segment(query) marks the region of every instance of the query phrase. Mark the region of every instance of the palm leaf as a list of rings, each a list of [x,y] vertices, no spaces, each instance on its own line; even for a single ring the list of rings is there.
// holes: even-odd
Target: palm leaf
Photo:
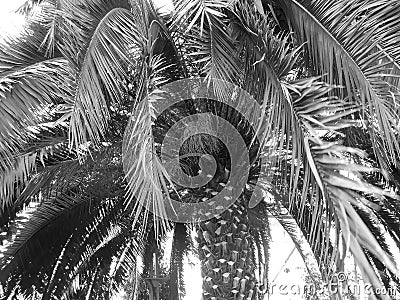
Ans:
[[[0,60],[2,63],[0,67],[0,76],[2,77],[30,66],[43,61],[47,59],[42,51],[39,50],[46,33],[46,28],[39,22],[40,16],[36,18],[34,18],[27,23],[22,31],[19,35],[5,36],[0,44]]]
[[[120,164],[120,148],[117,146],[106,148],[83,160],[79,160],[76,154],[71,153],[68,151],[57,151],[55,156],[61,155],[62,160],[43,166],[37,165],[37,174],[31,174],[27,180],[26,184],[18,195],[4,213],[7,216],[12,219],[17,213],[30,215],[29,211],[25,211],[24,207],[29,206],[33,202],[45,205],[51,205],[51,199],[59,197],[70,191],[74,194],[82,188],[86,188],[92,196],[106,195],[111,186],[118,182],[122,181],[123,176]],[[69,146],[65,145],[61,148],[65,150]],[[103,182],[100,186],[98,182]],[[8,230],[13,230],[13,226]],[[17,227],[22,224],[16,224]],[[5,221],[7,226],[7,219]]]
[[[12,164],[12,159],[28,141],[34,140],[41,129],[41,124],[50,121],[53,114],[52,110],[61,99],[68,97],[70,91],[69,80],[69,67],[65,60],[61,59],[52,59],[32,65],[1,78],[0,79],[0,95],[1,99],[0,106],[0,113],[1,117],[0,124],[1,133],[0,138],[1,144],[0,148],[1,166],[2,169],[8,169]]]
[[[379,160],[381,167],[389,171],[392,163],[397,165],[400,148],[398,137],[398,125],[395,120],[399,118],[396,106],[399,100],[398,87],[389,80],[385,81],[386,74],[390,74],[396,67],[397,56],[396,48],[392,41],[398,40],[398,32],[390,29],[399,26],[398,14],[399,6],[396,1],[354,1],[350,3],[346,1],[284,1],[288,17],[300,41],[306,43],[311,64],[319,74],[328,74],[328,83],[345,86],[345,90],[339,91],[339,95],[347,94],[353,103],[361,103],[363,114],[368,123],[375,153]]]
[[[184,29],[188,33],[190,45],[195,50],[189,54],[197,58],[195,62],[201,65],[203,74],[206,74],[210,78],[222,79],[227,81],[236,83],[241,76],[241,72],[239,64],[239,59],[236,55],[235,43],[232,35],[231,30],[227,24],[228,18],[224,11],[229,7],[231,1],[194,1],[182,0],[177,2],[173,17],[173,26]]]
[[[1,211],[2,217],[2,221],[6,222],[6,217],[2,213],[8,213],[15,214],[11,211],[5,212],[4,207],[15,206],[16,199],[18,199],[28,183],[36,173],[42,171],[42,169],[58,160],[64,160],[75,155],[68,150],[68,143],[64,134],[63,136],[63,128],[49,123],[48,129],[43,123],[38,126],[42,128],[39,133],[35,133],[35,139],[29,142],[21,152],[10,158],[12,166],[0,171],[0,178],[2,188],[0,191],[0,197],[3,208]]]
[[[157,92],[156,88],[169,81],[175,74],[171,74],[170,69],[180,68],[179,61],[173,66],[170,65],[168,59],[165,55],[172,52],[174,57],[179,58],[173,40],[163,22],[155,13],[151,3],[145,2],[137,6],[134,12],[140,21],[137,26],[146,36],[147,44],[142,50],[144,59],[139,63],[136,71],[137,77],[137,86],[135,104],[132,115],[125,132],[123,151],[124,166],[128,183],[128,198],[127,203],[132,203],[134,208],[132,212],[135,224],[145,207],[145,220],[147,220],[149,208],[157,217],[161,217],[161,223],[155,222],[157,235],[160,223],[163,231],[168,230],[169,222],[165,219],[166,214],[164,202],[169,192],[167,185],[168,175],[156,153],[156,145],[154,140],[152,127],[155,123],[155,107],[153,103],[162,99],[161,91]]]
[[[354,112],[353,108],[344,102],[340,103],[334,98],[322,96],[329,93],[330,86],[315,84],[314,79],[306,79],[295,83],[285,84],[284,88],[291,86],[292,93],[287,93],[291,98],[294,119],[297,123],[297,135],[293,135],[292,163],[289,173],[284,169],[280,170],[290,178],[286,184],[282,180],[283,189],[290,188],[291,194],[288,209],[297,215],[299,227],[305,228],[308,240],[314,252],[320,253],[321,259],[320,263],[325,272],[337,258],[344,259],[346,248],[350,249],[362,269],[364,279],[375,287],[380,287],[379,276],[368,262],[362,248],[369,249],[392,272],[396,272],[396,267],[389,253],[385,252],[382,247],[373,236],[365,223],[361,219],[353,206],[368,205],[363,193],[378,197],[384,194],[393,197],[397,197],[392,193],[371,185],[364,181],[358,172],[374,172],[373,168],[354,164],[348,159],[354,156],[362,156],[362,151],[342,146],[338,143],[326,142],[320,138],[320,130],[327,130],[332,132],[350,125],[349,121],[341,119]],[[330,228],[334,223],[337,233],[342,232],[342,240],[345,247],[339,253],[330,253],[331,243],[338,243],[339,239],[335,241],[330,240]],[[312,207],[310,218],[304,218],[309,207]],[[301,181],[302,189],[297,193],[297,187]]]
[[[119,103],[124,95],[122,87],[123,81],[127,75],[128,67],[132,60],[132,47],[143,47],[144,41],[134,21],[134,17],[128,9],[129,5],[128,1],[96,1],[89,4],[84,1],[80,3],[68,2],[62,9],[62,17],[60,28],[60,36],[62,40],[60,46],[64,55],[73,64],[76,74],[75,91],[71,100],[66,107],[64,118],[70,119],[70,142],[72,146],[77,148],[81,145],[89,141],[97,145],[105,134],[110,116],[109,105]],[[79,9],[83,4],[87,9]]]
[[[66,284],[70,285],[72,280],[79,272],[78,266],[86,266],[86,261],[111,240],[117,237],[121,232],[121,228],[116,225],[119,221],[126,218],[122,214],[125,208],[123,196],[124,192],[120,185],[123,178],[121,172],[116,172],[116,158],[107,151],[98,157],[96,162],[85,164],[83,168],[78,164],[73,172],[68,175],[63,173],[58,175],[58,183],[54,183],[54,177],[50,175],[52,185],[56,184],[46,194],[45,187],[39,188],[36,193],[41,192],[43,199],[37,209],[28,214],[28,226],[25,227],[23,223],[16,224],[21,232],[11,239],[11,243],[2,251],[4,255],[2,259],[4,266],[0,272],[2,284],[6,282],[8,275],[17,273],[26,274],[37,274],[45,272],[47,274],[43,292],[49,296],[54,292],[58,294],[65,290],[53,290],[53,283],[62,277],[65,282],[56,288],[60,288]],[[32,278],[38,278],[40,286],[40,277],[23,275],[19,285],[25,289],[29,289]],[[68,280],[63,275],[69,267],[68,272],[78,272],[73,275],[69,273]],[[11,287],[13,275],[8,282],[7,290],[11,292]],[[59,231],[60,224],[70,224],[70,226],[64,226],[63,230]],[[54,245],[45,251],[44,247],[48,243]],[[63,183],[61,179],[64,175],[69,182]],[[74,252],[77,246],[82,252],[78,254]],[[37,257],[33,254],[38,251],[43,253]],[[70,243],[65,244],[71,235],[72,239]],[[90,246],[86,243],[96,243],[96,246]],[[98,158],[103,157],[103,162]],[[83,187],[85,193],[81,192]],[[118,196],[117,200],[112,200]],[[48,262],[43,264],[43,260]],[[31,267],[26,268],[27,264]]]
[[[130,231],[130,225],[127,219],[121,220],[125,217],[123,213],[123,199],[114,199],[114,203],[108,203],[102,206],[91,219],[91,223],[87,224],[82,233],[73,235],[75,246],[69,245],[63,258],[59,260],[59,264],[52,270],[52,275],[47,284],[47,297],[64,295],[75,291],[71,284],[78,276],[80,283],[79,290],[86,287],[84,279],[84,274],[100,262],[102,268],[105,272],[103,282],[99,279],[95,284],[99,289],[98,293],[105,295],[113,288],[118,289],[124,281],[119,278],[109,276],[111,271],[118,271],[111,268],[114,258],[122,255],[121,250],[126,247],[124,255],[128,258],[131,258],[131,264],[126,271],[134,269],[136,262],[135,258],[140,254],[139,247]],[[113,287],[111,282],[113,278],[116,280]],[[128,266],[120,263],[119,268]]]

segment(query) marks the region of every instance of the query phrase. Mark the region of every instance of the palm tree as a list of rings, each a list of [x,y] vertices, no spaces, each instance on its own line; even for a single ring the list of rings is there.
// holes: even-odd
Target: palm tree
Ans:
[[[230,159],[222,133],[219,141],[208,134],[193,135],[182,146],[182,156],[191,152],[210,154],[217,158],[217,172],[206,186],[194,189],[173,186],[158,158],[163,138],[172,125],[187,115],[204,113],[216,115],[228,121],[241,136],[249,154],[249,174],[244,190],[229,209],[196,225],[199,257],[202,263],[203,299],[261,299],[267,289],[268,251],[267,210],[285,224],[270,202],[284,206],[311,247],[324,282],[343,269],[346,252],[351,251],[365,280],[375,288],[400,285],[397,268],[392,255],[393,246],[400,248],[398,189],[399,150],[398,99],[399,50],[397,46],[400,5],[394,0],[314,1],[247,1],[179,0],[171,16],[161,16],[148,0],[81,1],[36,0],[21,8],[27,15],[27,27],[21,35],[9,38],[0,48],[1,99],[0,103],[1,223],[10,241],[3,252],[0,280],[8,296],[22,294],[45,298],[109,298],[109,294],[136,276],[139,253],[157,253],[154,243],[174,226],[175,234],[171,273],[175,287],[182,269],[179,262],[189,243],[183,228],[165,219],[165,198],[177,199],[184,203],[195,203],[211,198],[225,188],[236,167]],[[166,83],[199,76],[205,78],[218,96],[232,96],[231,83],[250,94],[257,108],[250,122],[233,107],[211,99],[187,99],[154,120],[154,103],[163,99],[157,91]],[[199,159],[182,159],[181,165],[189,175],[199,173]],[[154,225],[150,219],[149,206],[154,210]]]

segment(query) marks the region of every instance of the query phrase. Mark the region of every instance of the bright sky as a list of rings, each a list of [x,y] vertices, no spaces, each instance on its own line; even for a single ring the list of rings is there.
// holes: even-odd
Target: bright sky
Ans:
[[[18,31],[23,21],[23,16],[19,14],[13,12],[20,7],[26,0],[0,0],[0,38],[6,32],[12,33]]]
[[[173,4],[172,0],[153,0],[153,1],[157,7],[164,11],[171,11],[173,8]]]
[[[16,33],[21,26],[23,21],[23,16],[15,13],[15,10],[19,8],[19,7],[28,0],[0,0],[0,37],[2,37],[5,32],[12,33]],[[154,0],[155,5],[161,9],[161,11],[170,11],[173,7],[172,0]]]

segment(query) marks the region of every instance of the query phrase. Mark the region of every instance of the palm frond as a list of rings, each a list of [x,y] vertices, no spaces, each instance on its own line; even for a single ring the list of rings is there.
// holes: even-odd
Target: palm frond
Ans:
[[[161,19],[156,14],[150,3],[144,2],[134,10],[140,21],[137,26],[146,34],[147,45],[142,49],[144,58],[138,65],[136,72],[137,76],[136,82],[137,86],[135,104],[132,116],[125,132],[123,151],[124,166],[128,183],[128,203],[134,203],[133,215],[135,224],[145,207],[145,220],[148,216],[149,208],[156,217],[161,217],[161,227],[164,232],[168,229],[169,224],[165,217],[166,213],[164,204],[165,198],[168,194],[167,182],[168,174],[157,155],[152,126],[154,125],[156,112],[153,102],[158,101],[162,98],[162,93],[156,91],[157,87],[171,80],[175,75],[170,73],[170,68],[179,67],[179,65],[171,66],[165,55],[171,51],[178,60],[178,55],[173,41]],[[159,224],[155,217],[157,235],[159,230]],[[164,53],[165,48],[169,51]]]
[[[3,225],[7,222],[7,218],[3,213],[9,213],[13,214],[16,212],[6,211],[5,207],[15,206],[15,202],[19,199],[27,184],[35,174],[50,164],[52,164],[56,161],[64,160],[75,155],[68,150],[68,143],[64,134],[63,136],[63,127],[50,124],[48,128],[43,124],[39,124],[42,129],[37,131],[40,133],[35,133],[35,139],[27,144],[23,150],[9,158],[12,162],[12,166],[5,169],[0,168],[0,178],[2,188],[0,191],[0,196],[2,207],[0,210],[1,220],[0,224]]]
[[[2,263],[3,267],[0,273],[1,275],[1,283],[6,283],[9,275],[20,268],[24,269],[24,263],[32,259],[25,259],[28,258],[32,258],[32,250],[41,248],[41,244],[39,237],[39,233],[44,238],[49,238],[44,229],[49,223],[57,218],[62,218],[61,223],[66,222],[69,218],[69,214],[73,215],[73,208],[80,210],[85,203],[87,208],[88,199],[83,197],[79,199],[78,197],[72,195],[68,196],[64,196],[59,198],[58,202],[44,204],[35,211],[30,221],[31,226],[21,231],[3,253]],[[55,242],[60,242],[59,239],[64,237],[60,235],[54,235]],[[79,218],[79,214],[77,214],[73,217]],[[61,248],[65,242],[61,242]],[[66,229],[67,231],[73,228]],[[22,270],[19,271],[23,274]]]
[[[17,12],[25,15],[29,15],[35,7],[41,4],[47,0],[27,0],[15,11]]]
[[[31,294],[33,288],[40,292],[45,300],[54,297],[70,297],[79,292],[89,293],[88,287],[93,277],[89,275],[98,265],[104,273],[98,274],[99,278],[94,283],[94,292],[105,296],[117,291],[125,282],[127,276],[136,264],[136,260],[141,251],[139,237],[134,237],[130,228],[130,223],[123,211],[123,197],[97,203],[82,203],[86,208],[81,207],[78,214],[80,218],[69,220],[70,226],[61,232],[54,222],[46,227],[46,236],[51,240],[42,241],[47,247],[41,250],[45,256],[41,255],[38,257],[32,256],[29,263],[29,267],[25,267],[22,277],[16,278],[15,283],[19,285],[21,294]],[[11,273],[12,275],[6,282],[7,292],[14,287],[11,280],[15,274]],[[43,259],[46,255],[47,264],[43,264]],[[0,274],[5,275],[6,269]],[[60,236],[55,241],[54,236]],[[118,258],[118,265],[114,264]],[[43,277],[37,277],[40,273]],[[120,196],[124,195],[122,190]]]
[[[22,36],[22,40],[26,39],[30,42],[22,42],[18,39],[9,37],[5,42],[0,43],[0,58],[2,62],[0,69],[0,76],[2,77],[8,75],[32,65],[46,60],[43,54],[39,52],[39,48],[43,37],[39,33],[36,35],[30,35],[26,33]]]
[[[16,185],[13,198],[10,198],[9,204],[1,212],[1,224],[7,232],[11,232],[21,224],[14,224],[19,215],[31,215],[30,204],[37,205],[64,193],[70,190],[76,191],[83,188],[92,189],[91,195],[95,195],[108,194],[107,190],[116,182],[121,182],[123,177],[119,159],[120,153],[120,149],[118,145],[111,147],[107,147],[83,159],[83,153],[78,159],[78,154],[68,151],[68,144],[63,144],[59,149],[55,149],[51,156],[47,159],[41,158],[39,153],[34,154],[37,158],[35,165],[36,172],[25,174],[23,167],[19,171],[28,178],[19,178],[20,182],[9,183]],[[101,173],[108,174],[108,180],[98,187],[96,180],[102,181]]]
[[[228,18],[225,11],[230,5],[230,1],[214,1],[210,0],[204,1],[194,1],[182,0],[177,2],[173,17],[173,25],[186,31],[190,37],[189,42],[194,51],[189,54],[197,58],[195,62],[201,66],[203,74],[207,74],[208,78],[222,79],[231,82],[239,82],[241,75],[238,53],[235,48],[235,42],[232,36],[231,28],[227,25]]]
[[[370,205],[365,198],[365,194],[380,198],[382,194],[396,198],[393,192],[383,190],[378,187],[368,184],[362,177],[359,172],[375,172],[374,168],[355,164],[350,158],[364,155],[360,150],[340,145],[340,142],[327,142],[321,139],[321,131],[326,131],[334,132],[350,125],[349,121],[343,118],[354,112],[354,107],[327,95],[332,87],[317,82],[313,79],[305,79],[297,82],[282,85],[287,91],[293,111],[294,130],[292,131],[291,150],[287,158],[292,164],[291,168],[286,167],[280,170],[287,177],[289,181],[281,177],[282,191],[289,188],[290,193],[288,206],[289,212],[294,213],[299,226],[305,229],[307,238],[314,252],[319,254],[322,271],[326,272],[331,268],[330,272],[323,274],[324,278],[336,269],[336,259],[343,260],[347,249],[350,249],[357,262],[362,268],[364,279],[375,287],[380,287],[379,276],[368,262],[362,248],[368,249],[392,272],[396,272],[396,267],[389,253],[386,253],[366,225],[357,213],[354,207]],[[338,253],[331,253],[332,243],[338,245],[344,245]],[[330,234],[333,224],[336,231],[337,238],[331,241]],[[305,218],[307,210],[310,210],[309,218]],[[301,181],[302,189],[297,190]],[[280,184],[278,179],[274,184]]]
[[[46,57],[50,57],[59,56],[61,52],[59,46],[60,33],[59,30],[61,20],[63,1],[59,0],[48,0],[46,1],[39,1],[36,5],[40,4],[41,24],[45,27],[46,33],[43,39],[39,49]]]
[[[277,134],[286,127],[291,117],[285,113],[286,100],[286,96],[281,86],[281,82],[286,78],[298,59],[300,53],[298,48],[294,48],[290,39],[290,35],[284,34],[276,35],[274,31],[274,26],[269,20],[252,11],[250,5],[246,2],[242,5],[234,6],[231,11],[234,26],[234,35],[239,43],[240,52],[243,53],[244,61],[242,67],[245,71],[243,82],[241,86],[250,93],[262,105],[261,109],[262,113],[266,115],[265,122],[268,126],[262,130],[262,139],[269,140],[271,136]]]
[[[103,282],[99,279],[95,281],[95,288],[100,289],[95,292],[105,296],[112,291],[117,291],[121,286],[124,281],[121,275],[128,275],[128,272],[134,269],[136,265],[136,259],[140,254],[139,239],[131,233],[129,222],[123,212],[123,200],[114,198],[114,203],[105,203],[96,213],[96,217],[91,217],[91,223],[87,224],[82,233],[78,235],[74,233],[74,239],[75,247],[70,246],[66,249],[66,253],[59,263],[52,271],[52,275],[47,284],[47,293],[49,297],[63,295],[87,288],[88,284],[84,275],[99,263],[103,271],[105,272]],[[76,290],[70,283],[75,280],[79,280],[81,282]],[[112,269],[112,263],[118,258],[120,262],[117,268]],[[118,278],[116,272],[120,272]],[[128,261],[131,265],[127,265]]]
[[[139,218],[142,208],[146,208],[147,214],[150,208],[154,213],[160,217],[166,216],[164,204],[165,198],[163,191],[168,191],[165,178],[168,178],[168,174],[157,155],[152,133],[152,127],[153,121],[151,116],[153,115],[151,104],[151,99],[155,97],[154,92],[149,98],[141,101],[135,111],[135,116],[129,124],[126,131],[128,135],[123,146],[124,164],[128,185],[129,199],[128,201],[135,204],[132,214],[135,214],[135,222]],[[168,226],[165,220],[162,222],[163,226]]]
[[[52,59],[35,64],[0,78],[0,95],[1,99],[0,104],[0,127],[1,131],[0,138],[0,154],[1,160],[0,165],[3,170],[12,167],[13,160],[12,159],[29,141],[35,140],[37,135],[43,129],[40,127],[52,127],[51,123],[47,125],[44,123],[52,121],[54,117],[53,109],[63,99],[69,97],[70,91],[69,79],[71,79],[68,64],[64,59]]]
[[[42,186],[37,192],[43,191],[42,195],[43,199],[41,204],[30,214],[28,221],[29,227],[21,223],[17,234],[3,252],[4,268],[0,271],[1,282],[6,284],[8,291],[13,287],[9,284],[17,282],[23,289],[30,290],[32,278],[38,278],[36,284],[42,286],[42,292],[49,297],[53,293],[60,295],[71,285],[74,277],[85,270],[90,257],[95,256],[111,241],[118,238],[122,232],[130,232],[130,223],[124,214],[124,191],[120,185],[123,177],[121,168],[117,173],[115,167],[115,158],[106,150],[105,160],[86,164],[84,169],[79,165],[73,174],[69,175],[68,183],[60,183],[65,186],[59,193],[52,187],[47,194]],[[7,281],[8,274],[23,274],[22,278],[10,281],[14,275]],[[37,275],[33,276],[28,275],[44,273],[48,275],[44,275],[44,286]],[[60,224],[71,224],[60,231]],[[121,220],[126,221],[125,225],[118,225]],[[67,239],[72,236],[71,242],[66,244]],[[38,252],[43,253],[38,257],[34,256]],[[54,246],[50,247],[43,246],[49,243]],[[50,176],[52,182],[54,186],[54,177]],[[59,286],[61,277],[64,281]],[[102,258],[102,254],[98,254],[98,258]],[[82,175],[84,180],[78,180]],[[112,256],[114,251],[109,250]],[[58,285],[53,286],[56,280]],[[87,243],[96,244],[91,246]],[[61,177],[66,175],[60,173]],[[66,273],[71,274],[65,277]],[[81,251],[78,255],[76,251]]]
[[[37,154],[33,153],[32,155],[24,155],[17,158],[13,167],[6,171],[0,178],[0,183],[2,188],[0,191],[1,206],[0,211],[4,213],[5,207],[9,206],[11,201],[20,193],[21,187],[19,186],[24,186],[28,179],[31,173],[33,173],[36,168],[36,162]]]
[[[110,116],[109,106],[120,102],[124,95],[123,83],[127,75],[129,65],[134,59],[132,48],[142,48],[145,42],[135,23],[134,16],[129,10],[129,2],[122,1],[95,1],[90,3],[82,2],[67,2],[62,8],[62,17],[60,25],[60,48],[63,54],[74,67],[75,77],[75,90],[72,98],[66,105],[63,119],[70,119],[70,142],[72,146],[77,148],[89,141],[97,146],[105,134]]]
[[[400,149],[398,135],[398,116],[399,87],[389,80],[391,71],[396,73],[397,50],[392,41],[399,39],[397,30],[390,30],[400,25],[397,17],[400,7],[396,1],[325,1],[284,1],[288,17],[300,41],[306,45],[312,66],[318,74],[328,74],[327,79],[329,83],[346,87],[346,89],[336,92],[339,96],[348,95],[349,101],[362,104],[362,116],[367,123],[375,152],[379,160],[381,167],[389,171],[392,164],[398,165],[398,158]],[[391,52],[391,61],[387,59]]]
[[[393,256],[393,245],[396,245],[395,240],[391,238],[393,231],[397,231],[397,228],[392,229],[382,226],[383,225],[387,224],[384,218],[382,218],[380,211],[381,210],[385,210],[384,202],[378,203],[381,207],[379,211],[375,212],[375,210],[367,206],[359,206],[355,208],[360,217],[377,240],[381,246],[383,250]],[[383,283],[385,287],[396,286],[398,290],[400,287],[400,280],[396,274],[386,268],[385,264],[383,264],[381,260],[375,254],[365,248],[364,251],[370,263],[377,269],[380,276],[380,279]]]

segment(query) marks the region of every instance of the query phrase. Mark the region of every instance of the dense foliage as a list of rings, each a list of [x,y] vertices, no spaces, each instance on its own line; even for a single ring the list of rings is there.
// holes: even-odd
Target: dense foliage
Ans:
[[[160,14],[149,0],[31,0],[19,10],[26,15],[26,26],[19,35],[7,37],[0,47],[0,222],[2,236],[0,282],[6,297],[24,295],[29,299],[109,299],[113,293],[126,285],[132,296],[148,297],[143,278],[154,275],[154,268],[164,255],[159,243],[169,231],[174,233],[169,268],[162,271],[169,279],[163,291],[163,298],[177,299],[183,294],[182,281],[183,257],[190,251],[202,261],[204,299],[232,299],[241,293],[251,299],[261,299],[268,286],[269,233],[268,214],[274,215],[291,234],[300,251],[300,234],[309,243],[320,270],[309,270],[314,281],[326,281],[343,268],[346,252],[352,253],[365,281],[373,286],[400,289],[399,271],[394,258],[400,244],[399,174],[400,170],[399,146],[400,4],[397,0],[262,0],[176,0],[174,11],[167,15]],[[176,122],[187,115],[207,112],[225,119],[237,129],[249,150],[251,168],[247,186],[233,208],[223,214],[200,224],[174,224],[162,218],[154,218],[143,205],[152,205],[162,216],[165,197],[195,202],[210,198],[225,184],[232,169],[226,147],[207,134],[189,138],[182,147],[182,154],[197,152],[214,155],[218,164],[217,173],[208,185],[197,189],[174,188],[166,178],[165,168],[156,162],[165,132]],[[202,77],[212,83],[216,93],[230,93],[220,79],[233,83],[248,92],[260,105],[258,127],[246,122],[236,110],[207,99],[193,99],[181,102],[155,120],[152,102],[158,100],[153,91],[179,79]],[[182,168],[192,175],[199,171],[199,160],[181,160]],[[255,207],[248,201],[253,193],[262,201]],[[193,241],[189,231],[197,229],[197,239]],[[281,218],[282,207],[291,217]],[[141,154],[132,161],[132,149]],[[129,141],[123,144],[125,130]]]

